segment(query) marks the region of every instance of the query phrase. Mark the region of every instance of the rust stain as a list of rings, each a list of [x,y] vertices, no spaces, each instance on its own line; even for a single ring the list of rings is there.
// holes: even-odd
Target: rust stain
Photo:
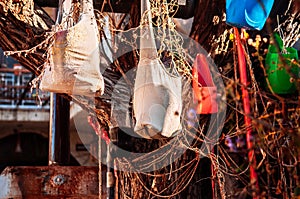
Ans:
[[[98,198],[98,167],[86,167],[48,166],[44,167],[9,167],[4,170],[0,176],[0,186],[2,190],[0,192],[0,199],[13,198],[15,199],[20,198],[73,198]],[[103,198],[106,198],[105,188],[103,186]]]

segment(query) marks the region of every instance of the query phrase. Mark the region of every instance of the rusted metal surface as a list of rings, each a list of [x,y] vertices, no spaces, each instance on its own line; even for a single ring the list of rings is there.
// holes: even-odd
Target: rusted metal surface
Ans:
[[[7,167],[0,176],[0,199],[14,198],[15,199],[24,198],[28,199],[51,198],[69,198],[76,199],[87,198],[91,199],[98,198],[98,167],[75,167],[53,166],[45,166],[43,167]],[[102,187],[102,198],[106,198],[105,187]],[[103,176],[105,176],[105,171],[103,171]]]

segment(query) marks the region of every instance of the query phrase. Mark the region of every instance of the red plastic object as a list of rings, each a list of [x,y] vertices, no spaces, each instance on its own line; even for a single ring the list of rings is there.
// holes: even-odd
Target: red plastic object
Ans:
[[[236,42],[238,54],[239,71],[240,75],[240,82],[242,86],[243,110],[244,108],[244,117],[246,129],[246,136],[248,152],[248,157],[250,165],[249,170],[250,168],[250,178],[251,182],[255,187],[257,191],[259,190],[257,173],[256,172],[256,159],[253,147],[254,147],[253,143],[252,132],[252,122],[250,117],[249,116],[251,113],[250,106],[250,102],[248,90],[246,88],[248,83],[247,79],[247,75],[246,62],[244,52],[240,38],[238,29],[234,27],[234,31]],[[253,197],[253,199],[257,199],[259,197]]]
[[[88,121],[88,122],[98,136],[102,136],[100,137],[105,141],[107,145],[110,143],[110,139],[106,130],[100,127],[100,125],[95,117],[90,116],[89,115],[87,119]]]
[[[217,94],[217,89],[214,83],[209,69],[209,65],[207,61],[207,58],[202,54],[197,54],[193,67],[193,80],[192,87],[193,85],[194,98],[197,104],[196,111],[199,114],[210,114],[218,112],[218,105],[216,100]]]

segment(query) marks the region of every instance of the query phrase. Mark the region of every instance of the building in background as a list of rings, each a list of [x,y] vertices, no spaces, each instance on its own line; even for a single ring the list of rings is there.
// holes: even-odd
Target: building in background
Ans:
[[[50,94],[31,87],[30,83],[36,76],[28,71],[12,58],[4,56],[2,49],[0,47],[0,136],[0,172],[7,166],[44,166],[48,165],[49,125],[50,107]],[[70,129],[70,137],[71,165],[82,165],[89,166],[97,164],[97,160],[88,152],[92,150],[97,151],[94,146],[97,146],[97,137],[91,128],[87,127],[85,132],[80,133],[87,136],[79,136],[78,131],[73,121],[74,116],[78,117],[82,114],[78,108],[74,109],[75,105],[71,103],[71,108]],[[84,142],[80,137],[85,137]]]

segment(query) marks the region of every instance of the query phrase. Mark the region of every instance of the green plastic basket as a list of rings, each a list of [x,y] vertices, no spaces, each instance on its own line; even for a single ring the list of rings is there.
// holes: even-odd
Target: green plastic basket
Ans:
[[[297,77],[299,77],[299,68],[296,62],[298,62],[298,51],[294,48],[286,48],[283,54],[283,43],[279,35],[275,32],[274,37],[279,47],[276,47],[273,43],[269,45],[268,51],[265,62],[266,66],[266,71],[268,75],[268,79],[274,93],[279,94],[290,94],[294,93],[297,89],[296,88],[296,82],[294,78],[292,78],[290,74],[294,74]]]

